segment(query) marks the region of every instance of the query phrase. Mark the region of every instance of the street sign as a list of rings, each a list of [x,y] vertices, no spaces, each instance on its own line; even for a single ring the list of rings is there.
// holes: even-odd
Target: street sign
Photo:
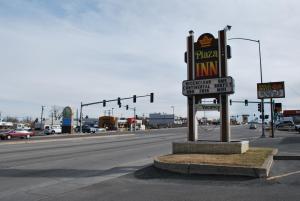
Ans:
[[[65,126],[71,126],[72,124],[72,120],[69,118],[63,118],[63,120],[62,125]]]
[[[196,80],[187,80],[183,81],[182,86],[182,94],[186,96],[197,95],[201,95],[222,94],[230,94],[234,93],[234,81],[232,77],[228,76],[229,77],[219,78],[206,79]]]
[[[220,105],[218,104],[196,104],[195,107],[196,110],[199,111],[219,111],[220,109]]]
[[[285,91],[284,82],[271,82],[267,83],[258,83],[257,86],[257,95],[258,99],[273,98],[284,98],[285,96]]]

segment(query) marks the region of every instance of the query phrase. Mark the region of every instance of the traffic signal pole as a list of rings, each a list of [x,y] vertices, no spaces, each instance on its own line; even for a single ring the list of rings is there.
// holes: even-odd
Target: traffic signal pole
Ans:
[[[82,122],[83,116],[82,111],[84,106],[88,106],[98,104],[103,104],[103,107],[105,107],[107,102],[113,102],[117,101],[119,103],[119,107],[121,107],[121,100],[126,100],[133,99],[134,104],[135,103],[137,98],[148,97],[150,97],[150,103],[153,103],[154,101],[154,93],[149,93],[151,94],[143,95],[139,96],[135,95],[131,97],[122,98],[118,97],[117,99],[107,100],[100,101],[96,102],[87,103],[83,104],[81,101],[80,110],[80,132],[82,132]],[[135,116],[134,117],[135,119]]]

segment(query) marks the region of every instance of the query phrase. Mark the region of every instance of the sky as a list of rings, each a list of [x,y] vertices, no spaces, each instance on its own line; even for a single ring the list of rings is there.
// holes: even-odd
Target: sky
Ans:
[[[175,116],[186,116],[187,106],[186,97],[182,95],[182,81],[187,79],[186,68],[184,61],[184,53],[186,49],[186,40],[189,30],[193,30],[196,38],[204,33],[212,33],[216,38],[218,31],[231,24],[231,29],[227,34],[227,38],[242,37],[261,41],[263,82],[285,81],[286,98],[274,100],[283,104],[283,109],[300,109],[300,70],[299,66],[300,28],[300,2],[296,0],[228,0],[224,1],[182,0],[59,0],[0,0],[0,75],[1,79],[0,110],[2,117],[9,116],[24,117],[29,116],[33,118],[41,116],[41,105],[45,106],[45,114],[49,116],[51,106],[56,105],[61,107],[70,106],[76,111],[80,106],[80,102],[86,103],[137,95],[145,95],[154,92],[154,103],[150,104],[149,97],[138,99],[136,105],[130,100],[122,102],[124,106],[128,104],[131,108],[136,107],[138,116],[156,112],[172,113],[174,108]],[[235,79],[235,93],[229,97],[233,100],[242,100],[257,101],[256,83],[260,82],[258,43],[240,40],[227,41],[232,50],[232,57],[228,62],[228,74]],[[85,107],[82,113],[91,117],[99,117],[107,110],[114,108],[114,116],[132,116],[133,111],[118,107],[116,103],[108,103],[105,108],[100,105]],[[233,104],[230,108],[230,115],[257,114],[257,104],[250,104],[246,107],[242,104]],[[206,116],[212,118],[218,117],[218,112],[198,112],[199,117]]]

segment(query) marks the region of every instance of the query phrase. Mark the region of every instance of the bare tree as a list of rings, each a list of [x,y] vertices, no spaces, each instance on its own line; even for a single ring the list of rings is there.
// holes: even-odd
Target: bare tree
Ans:
[[[53,114],[53,118],[56,120],[60,119],[62,116],[63,107],[55,105],[53,105],[52,107],[51,105],[50,114],[49,116],[52,117]]]
[[[6,119],[7,123],[8,122],[18,123],[19,121],[17,117],[7,116]]]
[[[25,118],[24,117],[22,122],[25,123],[31,124],[33,122],[31,117],[27,116]]]

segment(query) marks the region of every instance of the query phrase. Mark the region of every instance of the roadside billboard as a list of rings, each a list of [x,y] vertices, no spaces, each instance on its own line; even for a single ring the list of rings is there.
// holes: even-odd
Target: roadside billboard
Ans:
[[[257,95],[258,99],[275,98],[284,98],[285,96],[285,89],[284,82],[271,82],[267,83],[258,83],[257,86]]]

